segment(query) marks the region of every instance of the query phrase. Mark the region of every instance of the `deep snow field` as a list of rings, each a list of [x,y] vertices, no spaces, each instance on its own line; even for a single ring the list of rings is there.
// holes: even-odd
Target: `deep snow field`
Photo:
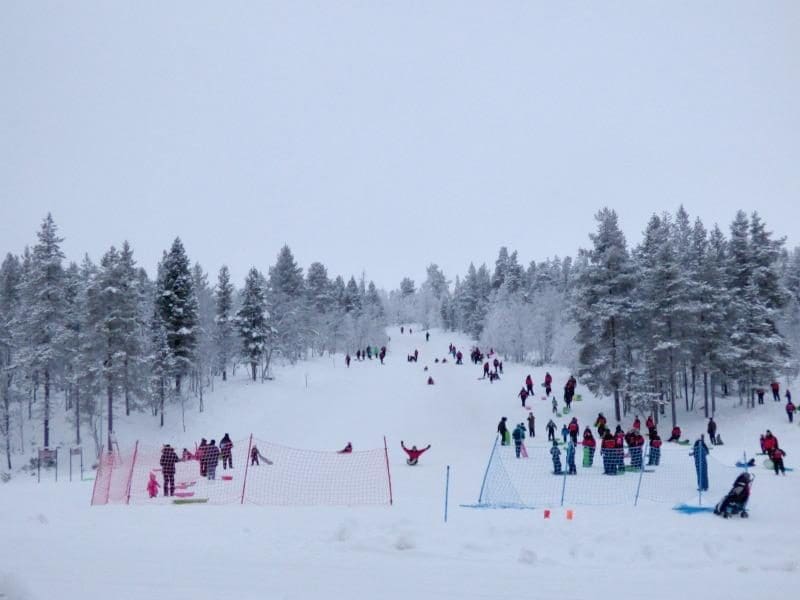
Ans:
[[[516,396],[528,371],[539,387],[546,369],[505,363],[503,380],[489,385],[475,365],[433,364],[434,357],[445,357],[451,341],[468,356],[470,343],[465,337],[433,330],[429,343],[415,326],[413,336],[392,327],[386,366],[369,360],[345,368],[342,355],[276,368],[274,382],[249,383],[242,368],[230,382],[216,381],[202,414],[187,406],[186,433],[181,428],[179,407],[168,407],[167,426],[161,431],[147,414],[118,420],[118,439],[124,452],[139,438],[143,443],[193,447],[199,437],[218,438],[228,431],[234,440],[255,436],[292,447],[335,450],[351,440],[356,450],[382,447],[384,434],[388,439],[394,498],[392,507],[276,507],[228,505],[90,506],[93,481],[68,483],[64,462],[56,484],[51,473],[43,473],[42,482],[20,471],[0,487],[0,599],[218,600],[340,598],[356,599],[497,598],[523,597],[566,600],[605,596],[657,599],[788,597],[800,585],[800,528],[796,519],[800,488],[800,470],[779,478],[759,465],[750,503],[751,518],[725,520],[710,514],[684,515],[661,503],[600,507],[574,506],[575,520],[566,520],[564,509],[554,509],[552,519],[544,520],[542,510],[489,510],[458,507],[476,502],[500,415],[515,424],[526,416]],[[729,463],[758,450],[758,433],[770,428],[787,452],[786,466],[800,466],[800,426],[787,423],[783,401],[745,410],[735,398],[719,398],[717,420],[725,445],[712,450],[715,459]],[[610,399],[595,399],[579,384],[584,401],[573,405],[582,427],[593,422],[598,411],[614,417]],[[693,440],[706,430],[700,407],[693,416],[678,412],[684,436]],[[398,441],[433,446],[417,467],[408,467]],[[537,442],[541,444],[551,405],[536,398]],[[451,466],[449,523],[443,523],[445,465]],[[557,394],[570,374],[563,368],[551,367]],[[71,432],[56,430],[55,439],[69,445]],[[423,366],[428,365],[437,385],[427,386]],[[419,363],[408,363],[405,356],[419,348]],[[670,429],[663,421],[659,430],[665,439]]]

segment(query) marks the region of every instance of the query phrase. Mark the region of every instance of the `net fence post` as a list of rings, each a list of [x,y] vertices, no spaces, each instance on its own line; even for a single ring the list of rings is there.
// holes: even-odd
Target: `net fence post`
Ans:
[[[127,484],[126,491],[126,504],[130,504],[130,499],[131,493],[133,472],[135,466],[138,453],[138,445],[139,443],[137,439],[135,446],[131,462]]]
[[[388,455],[388,447],[387,443],[386,436],[384,436],[384,443],[385,459],[387,472],[389,495],[389,500],[390,506],[393,505],[393,496],[390,469]]]
[[[97,484],[102,466],[103,448],[101,444],[100,451],[100,457],[95,475],[93,486],[92,497],[89,505],[94,505],[94,501],[97,488]]]
[[[451,465],[447,465],[446,472],[445,500],[444,511],[444,522],[447,523],[448,517],[448,512],[449,490],[450,466]]]
[[[478,500],[478,504],[481,504],[487,478],[489,469],[492,463],[494,454],[496,449],[499,435],[494,438],[495,439],[487,466],[484,475],[482,482]]]
[[[245,471],[243,481],[242,491],[240,504],[243,505],[245,496],[247,477],[249,468],[250,460],[250,455],[252,450],[252,446],[253,434],[251,433],[249,440],[248,451],[246,457],[245,467]]]
[[[638,506],[638,500],[640,495],[640,491],[644,470],[644,463],[640,469],[639,476],[639,478],[637,483],[637,487],[635,497],[634,506]]]
[[[567,477],[567,471],[564,471],[562,483],[562,487],[560,504],[563,508],[565,498],[565,494]]]

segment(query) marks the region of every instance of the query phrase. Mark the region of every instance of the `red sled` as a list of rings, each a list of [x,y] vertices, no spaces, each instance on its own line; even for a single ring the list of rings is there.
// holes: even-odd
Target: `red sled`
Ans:
[[[190,492],[176,492],[173,494],[175,497],[182,498],[187,498],[195,496],[193,491]]]
[[[231,481],[233,480],[233,476],[231,475],[223,475],[222,474],[221,479],[227,481]]]

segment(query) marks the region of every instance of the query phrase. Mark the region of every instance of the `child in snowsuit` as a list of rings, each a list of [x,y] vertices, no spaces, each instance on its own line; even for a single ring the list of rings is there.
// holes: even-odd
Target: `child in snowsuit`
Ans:
[[[614,436],[607,429],[601,444],[601,455],[604,467],[604,474],[611,475],[616,475],[617,471],[615,458],[614,454],[616,450],[616,446]]]
[[[583,434],[583,439],[582,443],[584,448],[583,455],[583,467],[593,467],[593,460],[596,448],[596,442],[588,426],[587,426]]]
[[[682,433],[680,427],[676,426],[672,429],[670,438],[666,441],[671,442],[679,442]]]
[[[529,395],[527,390],[523,387],[518,394],[518,396],[521,400],[522,407],[525,408],[526,406],[526,401]]]
[[[778,447],[774,447],[770,452],[769,457],[773,464],[773,466],[776,476],[779,472],[785,475],[786,473],[783,458],[786,454],[783,450]]]
[[[512,437],[514,442],[516,458],[520,458],[521,452],[521,448],[525,435],[524,429],[521,424],[514,428],[512,433]]]
[[[558,412],[558,403],[555,397],[554,397],[552,401],[552,413],[555,414]]]
[[[648,465],[652,465],[657,466],[660,464],[660,456],[662,441],[658,434],[655,433],[651,435],[650,442],[649,454],[648,459]]]
[[[575,444],[570,440],[567,445],[566,452],[566,460],[569,474],[577,474],[576,468],[575,457]]]
[[[403,442],[401,439],[401,448],[407,453],[408,457],[407,461],[406,461],[409,466],[414,466],[418,464],[419,457],[425,452],[431,448],[430,444],[426,447],[422,449],[418,449],[414,444],[410,449],[405,447]]]
[[[562,469],[560,455],[561,457],[561,452],[557,445],[554,441],[550,451],[552,459],[554,471],[554,474],[558,475],[562,474]]]
[[[147,485],[147,489],[150,498],[157,497],[158,493],[158,489],[160,486],[156,478],[156,476],[152,471],[149,475],[149,480]]]
[[[576,417],[573,417],[571,421],[568,426],[568,431],[571,438],[573,444],[577,445],[577,439],[579,431],[579,425]]]
[[[259,459],[263,460],[266,464],[271,465],[274,463],[262,455],[256,445],[253,445],[250,453],[251,465],[256,466],[260,465]]]
[[[631,460],[631,466],[638,470],[642,469],[643,463],[643,452],[644,438],[639,434],[638,430],[634,430],[629,439],[629,448]]]
[[[566,444],[568,436],[569,436],[569,431],[566,424],[562,425],[561,433],[563,440],[563,442]]]
[[[555,434],[556,426],[552,419],[547,422],[546,428],[548,433],[548,441],[552,441],[555,442]]]

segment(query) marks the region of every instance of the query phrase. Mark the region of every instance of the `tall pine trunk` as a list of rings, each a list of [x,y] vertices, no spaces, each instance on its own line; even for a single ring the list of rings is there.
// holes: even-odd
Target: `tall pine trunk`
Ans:
[[[5,435],[5,450],[7,458],[7,467],[10,471],[12,469],[11,458],[11,444],[10,415],[10,402],[9,393],[11,381],[11,375],[8,375],[3,378],[3,406],[4,410],[3,419]]]
[[[50,432],[49,428],[50,414],[50,371],[47,367],[44,372],[44,437],[44,447],[49,449],[49,442]]]
[[[108,417],[107,438],[108,448],[111,449],[112,445],[113,423],[113,386],[109,383],[107,386],[107,403]]]

